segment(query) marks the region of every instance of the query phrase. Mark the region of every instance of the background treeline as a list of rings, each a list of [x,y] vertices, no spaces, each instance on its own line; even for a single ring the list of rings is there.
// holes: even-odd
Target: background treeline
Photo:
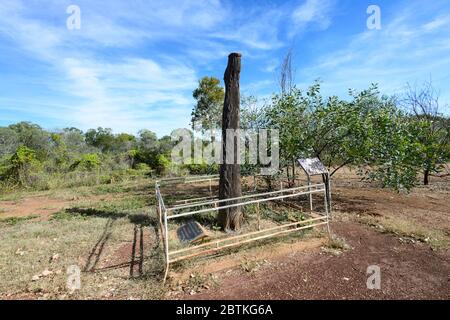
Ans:
[[[80,186],[114,182],[133,178],[144,175],[157,174],[163,175],[170,165],[170,154],[172,147],[171,139],[167,136],[158,139],[155,133],[148,130],[143,130],[136,136],[127,133],[113,134],[111,129],[98,128],[83,132],[76,128],[66,128],[60,131],[50,132],[33,123],[22,122],[5,127],[0,127],[0,185],[3,191],[14,190],[20,188],[30,188],[40,190],[55,188]]]
[[[439,94],[433,87],[431,80],[418,87],[407,86],[404,93],[397,96],[388,96],[381,94],[375,84],[362,91],[349,90],[350,99],[344,100],[336,96],[326,97],[322,94],[319,80],[305,90],[298,89],[292,79],[289,54],[282,67],[280,79],[280,93],[274,95],[267,101],[260,101],[255,97],[241,97],[241,127],[248,129],[270,128],[279,130],[280,138],[280,174],[285,174],[292,185],[296,176],[296,160],[301,157],[318,157],[328,168],[332,176],[345,166],[355,168],[362,179],[378,182],[381,186],[401,190],[408,190],[419,183],[428,184],[431,176],[445,177],[449,174],[447,164],[450,159],[450,118],[440,113]],[[221,111],[223,100],[223,90],[218,79],[206,77],[199,81],[199,88],[193,93],[198,102],[192,113],[193,124],[201,123],[203,129],[214,128],[221,120]],[[246,173],[258,173],[258,166],[243,165],[241,170]],[[265,177],[270,187],[271,180],[275,177]]]
[[[280,170],[292,184],[296,176],[295,167],[298,157],[318,157],[329,169],[332,175],[345,166],[356,168],[362,179],[375,181],[384,187],[407,190],[419,183],[429,184],[430,176],[445,176],[449,174],[446,165],[450,160],[450,118],[440,113],[439,98],[430,81],[419,87],[408,87],[403,95],[395,97],[382,95],[375,84],[363,91],[349,90],[349,99],[343,100],[336,96],[326,97],[322,96],[320,82],[315,82],[305,90],[298,89],[288,76],[281,79],[281,91],[265,101],[260,101],[255,97],[242,97],[241,116],[241,127],[245,129],[271,128],[280,130]],[[111,183],[149,175],[153,176],[218,173],[218,165],[198,164],[177,166],[170,161],[172,148],[175,144],[168,135],[158,139],[155,133],[144,129],[136,135],[124,133],[114,134],[111,129],[99,128],[84,132],[76,128],[68,128],[58,131],[50,132],[33,123],[22,122],[5,127],[0,127],[0,192],[6,192],[21,189],[45,190],[49,189]],[[200,124],[203,131],[220,126],[224,92],[218,79],[206,77],[199,81],[199,87],[192,93],[197,102],[192,113],[192,124]],[[258,166],[242,165],[243,174],[259,173]],[[266,178],[269,185],[276,176]]]

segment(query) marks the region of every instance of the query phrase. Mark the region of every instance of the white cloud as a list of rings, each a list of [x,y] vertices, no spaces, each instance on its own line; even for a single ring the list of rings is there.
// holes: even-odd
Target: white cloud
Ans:
[[[306,0],[303,4],[298,6],[292,13],[292,19],[294,23],[295,28],[295,32],[304,30],[307,26],[311,24],[316,25],[321,29],[326,29],[330,26],[331,22],[331,11],[334,6],[334,0]]]
[[[433,31],[441,28],[450,24],[450,16],[441,16],[437,17],[431,21],[425,24],[423,27],[426,31]]]

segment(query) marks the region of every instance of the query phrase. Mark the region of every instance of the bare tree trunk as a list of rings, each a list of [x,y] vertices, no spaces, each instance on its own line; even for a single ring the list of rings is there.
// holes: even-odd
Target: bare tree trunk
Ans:
[[[286,172],[288,181],[290,184],[291,179],[290,174],[290,167],[288,163],[286,166]]]
[[[427,169],[425,169],[424,172],[424,185],[428,185],[429,183],[429,179],[430,171]]]
[[[325,191],[325,196],[327,201],[328,207],[329,212],[331,212],[331,208],[330,189],[330,176],[326,174],[322,174],[322,180],[325,185],[326,193]]]
[[[241,189],[240,166],[237,161],[240,156],[237,152],[239,141],[239,137],[231,141],[227,141],[227,129],[239,129],[240,121],[240,88],[239,84],[241,64],[241,54],[237,53],[231,53],[228,58],[228,64],[224,75],[225,89],[225,96],[222,120],[222,155],[223,163],[220,168],[219,199],[225,199],[239,197],[242,195]],[[234,207],[226,209],[220,209],[218,215],[218,220],[220,224],[225,231],[238,230],[240,229],[243,218],[241,207]],[[234,156],[233,163],[227,163],[227,156],[229,152],[233,152]],[[234,200],[224,203],[228,205],[236,203]]]
[[[292,180],[291,187],[295,186],[295,181],[296,177],[295,170],[295,158],[292,158]]]

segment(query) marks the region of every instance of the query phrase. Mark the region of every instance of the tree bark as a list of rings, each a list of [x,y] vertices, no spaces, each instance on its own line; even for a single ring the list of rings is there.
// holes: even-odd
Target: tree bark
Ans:
[[[429,179],[430,171],[427,169],[425,169],[424,172],[424,185],[428,185],[429,183]]]
[[[240,88],[239,84],[241,64],[241,54],[237,53],[231,53],[228,58],[228,64],[224,75],[225,89],[225,95],[223,112],[222,117],[222,158],[223,162],[220,168],[219,199],[226,199],[238,197],[242,195],[241,189],[240,168],[238,161],[240,155],[237,153],[239,141],[239,137],[227,142],[227,129],[239,129],[240,121]],[[220,209],[218,215],[218,221],[224,231],[236,231],[240,229],[243,218],[241,207],[234,207],[226,209]],[[234,156],[233,163],[227,163],[227,154],[233,150]],[[237,201],[230,201],[223,203],[229,206]]]

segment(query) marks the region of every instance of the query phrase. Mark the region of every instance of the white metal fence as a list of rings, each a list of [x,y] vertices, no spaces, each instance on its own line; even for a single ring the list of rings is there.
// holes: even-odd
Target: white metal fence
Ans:
[[[209,190],[212,195],[212,181],[218,180],[218,176],[201,176],[203,177],[181,178],[176,178],[166,179],[156,182],[155,187],[155,191],[157,202],[157,212],[159,217],[162,239],[164,247],[165,265],[164,282],[166,279],[170,264],[183,260],[198,256],[213,253],[228,248],[280,235],[291,233],[300,230],[322,225],[326,225],[329,233],[329,226],[330,215],[327,197],[327,189],[324,183],[320,183],[268,192],[249,194],[240,197],[227,199],[220,199],[209,197],[202,198],[188,199],[177,201],[175,205],[166,207],[161,191],[161,185],[167,185],[204,182],[209,181]],[[244,207],[252,204],[256,205],[258,226],[258,230],[237,235],[215,239],[196,245],[176,250],[171,249],[169,245],[169,229],[168,225],[169,221],[186,217],[213,212],[223,209],[235,207]],[[304,220],[282,224],[264,229],[260,228],[260,215],[259,204],[276,200],[281,200],[306,195],[312,197],[312,194],[323,194],[325,212],[321,213],[314,213],[310,212],[310,217]]]

